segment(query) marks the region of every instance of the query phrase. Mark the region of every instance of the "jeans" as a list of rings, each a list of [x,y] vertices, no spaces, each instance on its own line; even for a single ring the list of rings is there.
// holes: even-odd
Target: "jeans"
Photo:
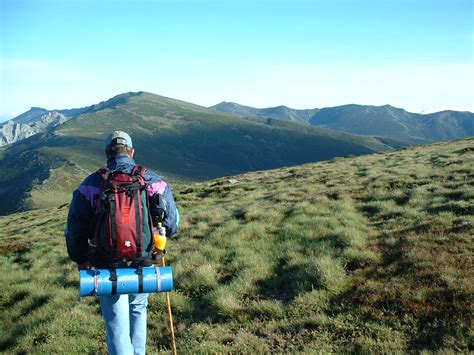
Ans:
[[[100,296],[100,304],[106,327],[106,339],[109,355],[132,355],[145,354],[146,346],[147,304],[148,306],[148,294],[126,294],[122,295],[118,295]]]

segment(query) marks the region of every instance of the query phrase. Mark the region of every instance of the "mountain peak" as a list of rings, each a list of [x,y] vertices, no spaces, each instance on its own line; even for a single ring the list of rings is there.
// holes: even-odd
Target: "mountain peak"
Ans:
[[[103,101],[98,104],[91,106],[93,107],[97,110],[107,108],[113,108],[117,106],[118,105],[127,103],[129,99],[133,97],[142,95],[145,92],[141,91],[138,91],[140,92],[129,92],[117,95],[107,100]]]
[[[233,114],[239,116],[256,116],[296,122],[306,124],[309,120],[319,109],[311,109],[303,110],[293,109],[287,106],[283,105],[265,108],[257,108],[241,105],[237,103],[224,101],[216,105],[209,107],[219,111]]]
[[[40,107],[30,107],[32,108],[28,111],[12,119],[11,121],[18,124],[29,124],[35,121],[48,112],[49,111],[45,109]]]

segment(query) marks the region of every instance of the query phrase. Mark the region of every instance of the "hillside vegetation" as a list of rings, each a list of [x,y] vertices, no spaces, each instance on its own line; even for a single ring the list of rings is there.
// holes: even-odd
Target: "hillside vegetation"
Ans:
[[[182,215],[182,226],[176,237],[168,242],[169,263],[174,269],[176,290],[172,294],[178,350],[200,352],[236,351],[249,352],[365,352],[474,351],[473,324],[474,138],[461,141],[435,144],[368,156],[338,159],[295,167],[252,173],[200,183],[175,185],[175,192]],[[14,214],[0,218],[0,269],[2,276],[0,287],[0,351],[16,353],[90,353],[104,350],[104,328],[96,298],[79,299],[77,270],[67,257],[63,234],[67,205],[56,208]],[[164,294],[150,296],[148,327],[148,351],[170,350]]]
[[[257,122],[189,103],[148,93],[139,92],[124,94],[82,110],[69,110],[80,114],[48,132],[40,133],[0,149],[0,215],[27,209],[54,206],[54,199],[61,204],[69,201],[65,194],[51,195],[49,186],[63,186],[61,191],[70,192],[74,183],[105,164],[104,141],[109,133],[118,129],[127,131],[133,139],[137,159],[141,164],[159,171],[172,182],[197,181],[245,172],[282,167],[330,159],[339,156],[366,154],[393,149],[392,142],[372,137],[365,137],[289,122]]]

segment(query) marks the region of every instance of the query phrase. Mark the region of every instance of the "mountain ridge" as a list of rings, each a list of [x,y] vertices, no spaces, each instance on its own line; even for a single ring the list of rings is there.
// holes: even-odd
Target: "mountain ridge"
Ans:
[[[20,115],[4,122],[0,123],[0,147],[10,144],[29,137],[37,133],[49,131],[71,119],[83,114],[94,112],[108,108],[112,108],[127,102],[129,98],[142,94],[144,92],[130,92],[117,95],[109,99],[90,106],[86,106],[81,108],[48,110],[40,107],[31,107],[31,109]]]
[[[405,111],[412,114],[425,115],[435,114],[445,112],[459,112],[474,113],[474,112],[467,110],[463,110],[443,109],[432,112],[415,112],[407,110],[403,108],[394,106],[390,104],[377,105],[369,104],[364,104],[350,103],[341,105],[331,106],[327,106],[319,108],[301,109],[296,109],[289,106],[283,105],[264,107],[256,107],[245,105],[240,104],[232,101],[223,101],[219,103],[208,107],[211,108],[216,109],[216,107],[220,107],[225,108],[226,106],[235,107],[237,111],[237,109],[241,108],[244,110],[263,110],[279,108],[286,108],[291,110],[300,111],[320,110],[324,108],[328,109],[347,106],[371,107],[376,108],[391,108]]]
[[[211,107],[209,108],[242,116],[260,116],[272,118],[279,118],[283,117],[291,121],[306,123],[319,109],[302,109],[304,110],[295,109],[282,105],[265,108],[256,108],[242,105],[232,102],[225,102],[225,101]]]
[[[401,139],[417,144],[449,139],[458,139],[474,134],[473,121],[474,114],[468,111],[443,110],[438,112],[422,114],[414,113],[387,104],[380,106],[371,105],[351,104],[323,108],[301,109],[294,109],[285,105],[263,108],[256,108],[232,102],[224,101],[208,108],[218,111],[247,118],[251,117],[270,118],[318,126],[350,133]],[[96,104],[80,108],[48,110],[40,107],[34,107],[22,114],[0,124],[0,147],[13,143],[37,133],[49,130],[74,117],[108,108],[112,108],[127,103],[129,99],[147,93],[142,91],[120,94]],[[395,119],[396,123],[384,120],[380,123],[378,128],[371,127],[367,122],[363,122],[356,127],[343,117],[334,118],[334,113],[330,113],[328,118],[328,112],[337,112],[354,110],[358,111],[351,114],[350,120],[366,116],[369,111],[382,117],[387,114]],[[54,112],[64,115],[63,120],[54,124],[38,124],[37,121],[48,120],[43,116]],[[400,132],[386,132],[387,125]],[[410,129],[404,129],[407,119],[415,122],[408,122]],[[420,127],[420,122],[428,133],[424,133]],[[444,121],[451,121],[447,126]],[[462,115],[470,117],[465,120]],[[443,134],[443,129],[449,132]],[[183,101],[167,98],[179,102]],[[195,107],[204,107],[199,105]],[[165,98],[167,97],[156,95]]]
[[[94,171],[104,164],[103,141],[109,132],[119,129],[129,132],[133,138],[137,162],[159,172],[172,181],[195,181],[259,170],[263,170],[330,159],[339,156],[368,154],[392,149],[404,144],[391,142],[374,137],[364,137],[298,123],[275,120],[258,122],[186,102],[149,93],[141,92],[113,98],[93,107],[55,127],[4,147],[0,149],[0,181],[4,187],[0,192],[0,201],[14,201],[10,203],[2,203],[1,213],[55,205],[58,201],[67,202],[74,187],[78,185],[87,172]]]
[[[474,113],[467,111],[460,111],[446,110],[433,113],[421,114],[409,112],[404,109],[395,107],[388,104],[380,106],[369,105],[351,104],[308,110],[295,110],[284,106],[265,108],[255,108],[234,103],[223,102],[210,108],[243,116],[264,117],[285,120],[293,120],[291,113],[297,115],[302,112],[312,114],[310,118],[299,116],[298,123],[313,125],[348,133],[393,138],[404,140],[413,144],[420,144],[446,140],[459,139],[474,135]],[[275,109],[280,107],[285,107],[284,113]]]

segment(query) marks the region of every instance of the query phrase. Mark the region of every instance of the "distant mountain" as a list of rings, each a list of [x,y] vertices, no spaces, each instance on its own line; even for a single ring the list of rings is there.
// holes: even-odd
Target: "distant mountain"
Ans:
[[[282,119],[295,122],[306,123],[315,115],[318,109],[311,109],[299,110],[290,108],[285,106],[281,106],[266,108],[255,108],[241,105],[231,102],[223,102],[216,105],[210,107],[210,108],[240,116],[258,116],[278,119]]]
[[[267,117],[283,120],[290,120],[312,125],[355,134],[393,138],[412,143],[426,143],[444,140],[458,139],[474,135],[474,114],[470,112],[450,111],[445,111],[428,114],[421,114],[411,113],[399,108],[393,107],[389,105],[381,106],[355,105],[355,104],[327,108],[307,110],[296,110],[282,106],[275,108],[268,108],[258,109],[233,103],[223,102],[210,108],[225,112],[229,112],[248,117],[253,116],[258,118]],[[301,115],[295,120],[299,112]]]
[[[148,93],[141,92],[123,94],[98,104],[74,112],[79,114],[58,125],[0,149],[0,215],[13,211],[38,207],[52,206],[69,201],[72,189],[79,184],[86,174],[104,165],[105,160],[103,143],[108,133],[118,129],[128,131],[133,138],[137,162],[157,171],[168,179],[175,181],[201,180],[251,171],[275,168],[331,159],[338,156],[359,155],[391,149],[403,143],[354,135],[287,121],[263,118],[258,121],[241,117],[181,101]],[[71,115],[71,110],[58,110],[57,114],[66,115]]]
[[[417,143],[424,143],[437,141],[458,139],[474,135],[474,114],[469,112],[447,111],[424,115],[409,112],[389,105],[380,106],[345,105],[337,107],[320,109],[309,121],[310,124],[341,131],[357,134],[393,137]]]
[[[417,115],[418,119],[425,124],[425,132],[427,137],[435,141],[444,140],[453,140],[474,135],[474,113],[463,111],[465,112],[457,111],[444,111],[423,115]]]
[[[81,108],[72,109],[56,110],[59,112],[67,116],[73,117],[76,116],[87,113],[90,113],[105,109],[112,109],[121,104],[126,104],[131,97],[137,96],[143,94],[143,92],[127,92],[129,93],[124,93],[113,97],[113,98],[103,101],[97,104]]]
[[[39,108],[30,108],[32,109],[19,116],[0,125],[0,147],[29,137],[38,133],[50,130],[66,121],[70,118],[56,111],[49,111]]]
[[[38,133],[51,131],[59,125],[74,117],[82,114],[94,112],[108,108],[113,108],[118,105],[126,103],[128,98],[140,94],[140,92],[136,93],[127,93],[116,96],[113,98],[102,102],[98,104],[82,108],[55,110],[50,111],[43,108],[33,107],[28,111],[12,119],[0,124],[0,147],[6,145],[10,144],[29,137]]]
[[[37,107],[30,107],[32,108],[28,111],[10,120],[14,123],[21,124],[26,124],[28,125],[33,123],[39,119],[42,116],[51,111],[49,111],[43,108]]]

